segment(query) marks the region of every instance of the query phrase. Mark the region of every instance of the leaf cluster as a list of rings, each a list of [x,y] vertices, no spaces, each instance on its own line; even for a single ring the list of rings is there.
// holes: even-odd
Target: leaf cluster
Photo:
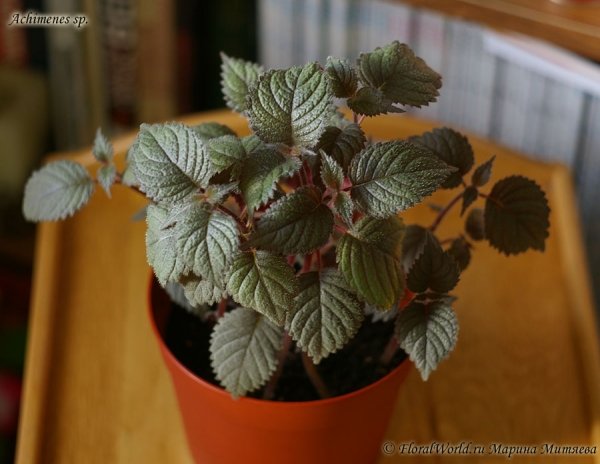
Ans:
[[[498,181],[488,194],[480,191],[490,180],[493,158],[475,169],[468,185],[465,178],[474,166],[474,154],[466,137],[448,127],[406,139],[368,144],[357,117],[404,111],[397,105],[417,107],[435,102],[442,79],[406,46],[395,42],[359,56],[354,66],[348,60],[329,57],[324,70],[317,62],[287,69],[265,71],[258,65],[222,55],[222,86],[227,106],[247,117],[254,135],[239,138],[230,128],[213,122],[191,127],[178,123],[143,125],[126,156],[127,169],[119,174],[112,161],[113,151],[107,139],[98,132],[92,153],[101,164],[96,180],[80,165],[69,160],[50,164],[34,174],[27,185],[23,213],[30,220],[56,220],[71,215],[87,203],[97,182],[109,193],[115,182],[141,191],[151,202],[146,210],[146,256],[159,281],[175,301],[204,318],[217,319],[211,340],[211,360],[217,378],[235,398],[263,386],[278,367],[284,337],[289,336],[317,363],[343,347],[354,336],[368,314],[375,320],[395,320],[397,342],[410,356],[425,379],[455,345],[459,326],[449,294],[471,260],[472,241],[487,239],[492,246],[507,254],[517,254],[530,248],[543,250],[548,231],[548,207],[543,193],[535,182],[517,175]],[[439,188],[461,188],[460,194],[440,212],[431,227],[405,226],[400,213],[427,198]],[[435,229],[451,207],[461,199],[466,229],[446,246],[435,237]],[[354,122],[344,121],[334,104],[334,98],[342,99],[354,113]],[[485,197],[485,209],[471,207],[481,197]],[[215,315],[208,307],[218,303],[222,311]],[[227,300],[233,301],[235,308],[224,312]]]

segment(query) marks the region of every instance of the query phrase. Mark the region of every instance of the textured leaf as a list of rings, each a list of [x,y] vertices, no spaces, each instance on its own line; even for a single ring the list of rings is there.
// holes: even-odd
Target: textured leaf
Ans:
[[[412,224],[406,227],[404,238],[402,244],[402,259],[404,272],[408,273],[413,264],[423,251],[427,242],[428,234],[427,229],[418,225]]]
[[[534,181],[520,176],[511,176],[501,180],[495,184],[486,201],[484,218],[485,222],[485,234],[491,245],[507,255],[523,252],[530,248],[545,251],[545,240],[548,236],[549,220],[550,209],[544,193]]]
[[[253,247],[289,254],[303,254],[311,252],[327,243],[333,230],[334,222],[334,215],[327,205],[321,202],[321,193],[318,188],[310,186],[300,188],[273,203],[264,215],[258,221],[255,231],[249,236],[249,240],[244,244],[244,248]]]
[[[472,184],[478,187],[484,186],[490,180],[492,169],[493,162],[495,158],[495,155],[487,161],[477,167],[472,176]]]
[[[191,127],[197,134],[200,138],[203,143],[205,143],[212,139],[227,135],[236,136],[235,132],[227,126],[214,122],[207,122]]]
[[[281,257],[266,251],[251,251],[238,254],[232,266],[227,285],[227,291],[237,303],[252,308],[264,315],[280,326],[284,324],[286,312],[293,307],[293,299],[298,293],[298,284],[294,269]]]
[[[293,311],[286,316],[286,328],[297,343],[313,360],[316,365],[324,358],[340,349],[353,337],[360,326],[364,316],[362,306],[357,299],[356,294],[350,289],[342,276],[337,269],[330,268],[317,272],[309,272],[301,275],[299,281],[300,288]]]
[[[225,285],[220,280],[218,285],[214,281],[197,276],[192,274],[181,279],[186,299],[192,304],[197,307],[200,307],[204,305],[212,305],[227,297],[227,293],[224,289]]]
[[[137,146],[133,153],[135,174],[140,184],[140,189],[155,201],[162,201],[172,203],[179,201],[197,191],[199,187],[206,187],[211,176],[214,172],[207,152],[200,138],[194,130],[180,123],[169,123],[162,125],[150,125],[142,124],[136,140]]]
[[[442,360],[446,358],[453,349],[456,343],[458,332],[458,321],[452,307],[440,301],[423,304],[415,301],[407,306],[400,314],[396,324],[396,335],[400,346],[410,357],[420,372],[423,380],[427,380],[430,374]]]
[[[460,237],[452,241],[450,248],[446,252],[454,259],[458,266],[460,271],[465,270],[470,262],[471,258],[471,254],[469,245],[464,238]]]
[[[181,221],[177,222],[175,229],[177,244],[177,252],[182,258],[186,266],[191,269],[194,274],[215,283],[223,281],[226,273],[229,269],[238,250],[239,239],[237,226],[234,219],[217,210],[213,210],[209,205],[199,205],[192,207]]]
[[[130,165],[125,168],[125,169],[122,174],[122,184],[126,186],[132,186],[139,185],[139,181],[138,181],[133,169],[131,165]]]
[[[356,94],[356,95],[347,99],[347,105],[355,113],[368,116],[374,116],[387,113],[402,113],[405,111],[400,108],[394,106],[392,101],[385,97],[384,93],[379,89],[368,87],[362,87]]]
[[[390,102],[417,107],[434,102],[439,94],[438,90],[441,86],[441,76],[426,65],[422,59],[415,56],[413,52],[407,45],[395,41],[390,44],[380,48],[376,48],[374,52],[361,54],[357,61],[357,72],[360,80],[364,85],[380,90]]]
[[[335,212],[342,218],[347,225],[352,226],[353,224],[353,218],[354,204],[349,194],[343,191],[341,191],[336,194],[335,198],[334,203]]]
[[[111,197],[110,191],[115,181],[116,177],[116,168],[114,164],[106,164],[108,165],[101,166],[98,172],[98,181],[99,183],[105,191],[109,198]]]
[[[366,138],[364,133],[358,124],[348,124],[343,129],[333,126],[327,126],[320,138],[316,150],[322,150],[328,155],[332,157],[336,162],[342,166],[344,172],[347,172],[350,163],[357,154],[364,149],[366,142]]]
[[[33,173],[26,184],[23,205],[23,214],[28,221],[50,221],[64,219],[86,205],[94,191],[94,183],[84,167],[74,161],[60,160],[49,164]]]
[[[420,293],[430,289],[435,292],[446,293],[455,287],[458,282],[460,274],[458,266],[455,261],[448,253],[444,252],[440,245],[430,232],[427,232],[427,237],[425,246],[422,253],[418,256],[407,274],[407,285],[410,290],[416,293]]]
[[[244,163],[240,178],[240,182],[239,187],[250,212],[261,205],[266,203],[274,194],[276,187],[276,182],[291,176],[301,168],[302,164],[300,160],[296,157],[289,157],[278,151],[271,149],[261,149],[250,156]]]
[[[366,214],[378,217],[383,217],[395,214],[412,206],[431,194],[444,182],[451,170],[444,162],[430,155],[429,151],[406,142],[398,140],[390,142],[378,143],[366,149],[356,156],[350,165],[349,176],[353,185],[351,192],[352,197],[358,208]]]
[[[321,152],[321,177],[325,185],[332,190],[335,191],[339,190],[343,181],[343,173],[342,168],[334,159],[329,156],[324,152]]]
[[[241,139],[242,144],[245,150],[247,155],[253,152],[266,147],[265,145],[256,135],[252,134]]]
[[[349,60],[336,58],[329,56],[326,61],[325,71],[330,81],[332,91],[335,97],[342,98],[347,98],[352,96],[357,92],[358,81],[356,73],[350,64]]]
[[[221,172],[232,166],[239,165],[243,162],[246,157],[246,151],[241,141],[237,136],[231,135],[226,135],[211,139],[206,142],[206,147],[208,151],[213,168],[215,172]]]
[[[221,83],[223,93],[227,106],[237,112],[242,113],[247,110],[247,96],[250,88],[257,82],[259,75],[263,73],[263,68],[257,64],[229,57],[221,52],[221,58],[222,62],[221,69]]]
[[[458,169],[450,175],[442,185],[442,188],[454,188],[461,184],[462,176],[468,173],[471,169],[474,163],[474,157],[472,148],[467,138],[461,134],[451,129],[445,127],[440,129],[436,128],[431,132],[427,132],[419,136],[413,136],[408,138],[409,142],[416,144],[425,148],[429,148],[436,156],[450,166],[456,167]]]
[[[388,309],[398,300],[402,297],[404,290],[404,277],[401,265],[401,250],[404,227],[403,220],[396,215],[385,219],[377,219],[369,217],[363,217],[356,223],[355,228],[342,236],[339,241],[337,248],[337,260],[340,270],[351,287],[357,291],[369,304],[374,305],[381,309]]]
[[[473,239],[477,241],[485,239],[484,214],[483,209],[479,208],[473,208],[469,213],[466,219],[465,224],[465,229],[468,235]]]
[[[248,115],[251,127],[261,140],[267,143],[281,143],[291,146],[303,146],[310,147],[315,145],[324,129],[331,112],[332,95],[328,79],[317,63],[310,63],[303,67],[295,67],[285,70],[271,70],[262,75],[256,85],[250,89]]]
[[[96,160],[103,163],[107,163],[111,161],[114,155],[114,151],[112,146],[109,140],[104,136],[98,127],[96,134],[93,146],[92,152]]]
[[[154,269],[155,274],[160,283],[163,287],[169,282],[178,282],[182,276],[188,273],[189,269],[178,255],[177,250],[175,232],[175,226],[165,227],[169,217],[169,211],[167,206],[151,204],[147,210],[147,224],[146,241],[147,261]]]
[[[277,367],[279,352],[282,348],[282,329],[271,322],[266,318],[249,308],[238,308],[225,314],[217,323],[211,336],[210,348],[213,371],[221,384],[235,399],[257,389],[267,382]]]
[[[477,200],[479,193],[477,187],[473,186],[468,186],[465,190],[463,194],[463,199],[461,213],[461,217],[471,204]]]

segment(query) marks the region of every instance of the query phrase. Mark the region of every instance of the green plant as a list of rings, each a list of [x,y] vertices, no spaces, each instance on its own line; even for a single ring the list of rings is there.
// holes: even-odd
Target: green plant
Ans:
[[[32,221],[64,219],[86,204],[98,182],[109,194],[113,183],[121,183],[144,193],[151,201],[147,209],[147,257],[160,283],[166,287],[174,300],[209,319],[217,320],[211,340],[212,365],[220,382],[235,397],[257,389],[278,372],[293,339],[304,351],[306,370],[320,390],[324,390],[308,356],[316,363],[343,347],[356,332],[367,314],[395,323],[395,334],[382,357],[386,363],[399,345],[409,354],[425,380],[454,347],[459,326],[449,293],[470,261],[472,241],[487,239],[491,245],[509,256],[531,248],[543,251],[549,225],[549,209],[543,191],[533,181],[517,175],[498,181],[487,194],[481,191],[490,179],[493,158],[473,170],[474,156],[467,138],[448,127],[403,140],[370,144],[360,126],[364,118],[402,110],[398,105],[417,107],[435,102],[442,79],[405,45],[394,43],[360,55],[354,67],[348,60],[329,58],[324,69],[315,63],[283,70],[264,71],[260,66],[222,55],[223,90],[228,107],[246,116],[254,135],[240,138],[227,127],[212,122],[191,128],[179,123],[143,125],[127,156],[127,169],[119,174],[112,163],[113,149],[99,131],[92,151],[101,165],[95,180],[75,161],[57,161],[34,173],[26,187],[23,214]],[[440,188],[460,190],[427,228],[416,225],[405,226],[400,214]],[[434,233],[448,211],[461,201],[466,230],[450,241],[439,242]],[[354,121],[346,120],[333,103],[334,97],[346,102]],[[485,210],[471,206],[478,197],[485,197]],[[227,311],[228,298],[239,306]]]

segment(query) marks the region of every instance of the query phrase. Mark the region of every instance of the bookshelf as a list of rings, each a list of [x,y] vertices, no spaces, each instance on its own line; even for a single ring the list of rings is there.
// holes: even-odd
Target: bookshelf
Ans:
[[[557,4],[547,0],[402,0],[402,3],[433,10],[449,15],[477,22],[499,30],[508,30],[520,33],[555,44],[590,60],[600,62],[600,2],[563,4]]]

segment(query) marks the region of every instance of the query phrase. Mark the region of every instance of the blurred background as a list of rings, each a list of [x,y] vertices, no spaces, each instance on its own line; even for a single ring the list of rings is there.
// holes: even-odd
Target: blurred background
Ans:
[[[407,44],[444,78],[439,103],[410,113],[486,137],[538,159],[563,163],[573,169],[596,301],[600,292],[600,210],[597,185],[600,169],[600,7],[581,1],[557,5],[546,0],[294,0],[221,0],[215,3],[198,0],[0,0],[0,277],[0,464],[13,462],[24,358],[36,228],[22,219],[20,204],[25,180],[47,154],[89,147],[98,126],[111,137],[145,123],[162,121],[184,114],[222,107],[219,51],[276,68],[299,65],[318,59],[323,65],[328,55],[352,58],[396,39]],[[54,14],[71,17],[69,26],[40,27],[32,24],[39,14]],[[73,22],[75,17],[85,17],[85,24],[78,28]]]

